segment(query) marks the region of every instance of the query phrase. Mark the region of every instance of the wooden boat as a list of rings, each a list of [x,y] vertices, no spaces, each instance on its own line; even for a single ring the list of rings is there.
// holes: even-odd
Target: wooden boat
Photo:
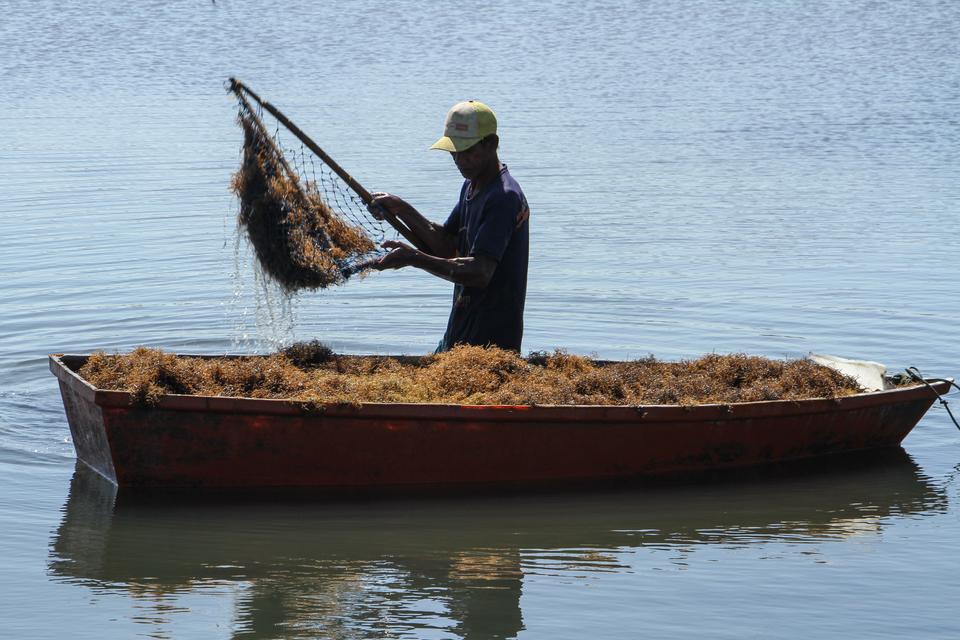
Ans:
[[[132,406],[129,393],[96,389],[76,374],[88,355],[52,355],[49,363],[58,380],[78,459],[119,486],[220,488],[287,487],[352,490],[534,486],[697,474],[780,463],[825,455],[897,447],[937,398],[930,388],[920,385],[839,398],[689,406],[475,406],[427,404],[378,404],[309,406],[285,400],[166,395],[153,407]],[[948,392],[950,381],[930,381],[937,393]]]

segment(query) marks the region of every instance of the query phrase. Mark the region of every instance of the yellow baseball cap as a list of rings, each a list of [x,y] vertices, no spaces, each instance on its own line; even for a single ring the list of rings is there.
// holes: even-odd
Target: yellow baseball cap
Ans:
[[[487,136],[496,133],[497,127],[496,116],[490,107],[479,101],[470,100],[458,103],[449,110],[445,122],[444,135],[429,148],[451,152],[459,152],[468,149]]]

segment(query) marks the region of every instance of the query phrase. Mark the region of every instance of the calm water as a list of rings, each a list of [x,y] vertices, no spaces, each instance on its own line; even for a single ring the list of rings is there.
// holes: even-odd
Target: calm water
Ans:
[[[184,352],[267,351],[280,340],[318,338],[345,352],[422,353],[434,347],[445,325],[451,287],[416,271],[379,274],[334,291],[303,295],[270,324],[245,246],[235,252],[234,203],[226,184],[240,157],[235,108],[220,84],[234,73],[283,109],[367,187],[402,194],[434,220],[444,218],[456,196],[460,178],[448,157],[428,150],[452,102],[477,97],[493,105],[501,119],[502,155],[530,199],[532,248],[525,350],[560,348],[605,357],[691,357],[713,351],[796,357],[812,351],[878,360],[897,370],[912,364],[929,374],[959,376],[957,257],[960,251],[960,5],[955,2],[512,2],[475,6],[405,3],[196,2],[0,2],[0,118],[4,141],[0,152],[0,551],[0,634],[5,637],[410,638],[755,637],[957,637],[960,437],[941,408],[932,409],[895,457],[853,467],[741,482],[574,495],[324,504],[313,501],[195,503],[134,501],[78,469],[47,353],[125,350],[143,344]]]

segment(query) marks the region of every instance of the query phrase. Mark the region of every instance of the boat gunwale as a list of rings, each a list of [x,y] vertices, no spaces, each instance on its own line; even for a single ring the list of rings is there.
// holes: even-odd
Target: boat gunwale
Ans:
[[[584,422],[681,422],[780,417],[845,411],[928,398],[930,391],[922,384],[831,398],[814,398],[714,404],[679,405],[470,405],[444,403],[320,403],[290,399],[164,394],[156,404],[146,408],[135,405],[130,392],[99,389],[80,376],[68,361],[88,358],[91,354],[50,354],[49,367],[58,379],[87,400],[100,406],[126,409],[215,412],[274,415],[320,415],[361,419],[408,418],[442,420],[498,421],[506,417],[516,421]],[[930,386],[940,394],[948,393],[952,379],[928,379]],[[257,357],[257,354],[201,355],[177,354],[186,357],[213,358]],[[388,357],[410,361],[421,356],[358,356],[348,357]]]

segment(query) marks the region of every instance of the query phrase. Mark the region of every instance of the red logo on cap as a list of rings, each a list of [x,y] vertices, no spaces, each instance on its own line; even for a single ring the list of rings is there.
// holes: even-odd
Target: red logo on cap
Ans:
[[[459,123],[455,123],[455,130],[460,131],[467,131],[469,127],[468,126],[467,124]]]

